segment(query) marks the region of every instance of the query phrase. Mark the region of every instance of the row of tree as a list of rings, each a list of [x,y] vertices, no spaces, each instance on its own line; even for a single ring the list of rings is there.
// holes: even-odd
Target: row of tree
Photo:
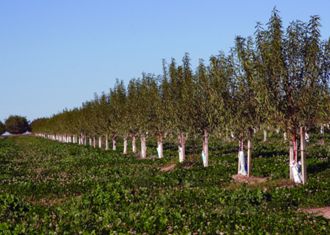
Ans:
[[[216,135],[224,138],[230,134],[239,141],[240,151],[244,151],[244,142],[247,141],[247,164],[247,175],[250,175],[252,139],[255,130],[269,128],[280,129],[289,137],[289,146],[290,164],[298,162],[297,142],[300,134],[301,145],[302,177],[306,182],[306,169],[304,151],[304,138],[306,130],[314,126],[321,126],[329,121],[330,100],[329,91],[330,61],[330,39],[322,42],[320,32],[320,20],[318,16],[312,16],[308,22],[294,21],[284,31],[278,11],[274,9],[267,25],[257,24],[254,38],[235,37],[235,45],[227,55],[221,53],[216,56],[211,56],[207,64],[201,59],[195,71],[191,68],[189,54],[184,55],[181,65],[173,59],[168,64],[163,60],[163,75],[142,74],[142,78],[129,80],[127,88],[122,81],[117,81],[113,89],[85,103],[80,107],[57,114],[50,118],[36,119],[32,124],[33,132],[63,140],[96,145],[96,138],[101,146],[103,137],[108,150],[108,138],[112,138],[114,150],[117,136],[124,138],[124,153],[127,154],[127,142],[130,137],[132,141],[132,151],[136,153],[136,138],[140,137],[141,147],[141,158],[146,158],[146,140],[150,137],[157,138],[157,149],[159,157],[163,157],[163,138],[177,138],[180,162],[184,161],[187,136],[201,136],[203,143],[202,153],[204,166],[208,166],[208,135]]]

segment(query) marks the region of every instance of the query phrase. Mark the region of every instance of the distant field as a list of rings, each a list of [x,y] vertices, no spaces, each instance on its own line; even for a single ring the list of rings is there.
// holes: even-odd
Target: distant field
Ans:
[[[176,147],[170,143],[165,143],[164,159],[156,159],[138,160],[133,155],[127,156],[121,155],[121,145],[116,152],[99,150],[90,147],[59,143],[34,137],[23,136],[17,137],[0,138],[0,234],[16,233],[35,234],[47,233],[68,234],[90,233],[101,234],[115,233],[152,234],[158,233],[169,234],[205,233],[209,234],[242,233],[315,234],[330,234],[330,221],[322,217],[316,217],[299,212],[301,208],[330,206],[330,148],[329,139],[323,147],[313,143],[308,147],[308,184],[303,186],[293,186],[288,180],[288,166],[287,145],[279,138],[274,137],[264,144],[259,141],[254,144],[252,173],[256,176],[271,177],[266,183],[251,185],[233,183],[232,177],[237,171],[236,143],[222,143],[214,141],[210,145],[210,167],[206,168],[202,167],[200,156],[192,153],[200,151],[188,146],[188,161],[178,165]],[[177,164],[173,170],[165,172],[159,170],[170,164]],[[155,146],[148,146],[149,156],[155,155]]]

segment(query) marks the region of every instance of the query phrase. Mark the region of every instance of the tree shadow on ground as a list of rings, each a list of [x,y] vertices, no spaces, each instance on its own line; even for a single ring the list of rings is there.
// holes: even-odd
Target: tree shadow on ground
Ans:
[[[330,163],[329,158],[327,161],[323,162],[321,162],[313,164],[307,166],[307,170],[308,174],[314,174],[322,172],[328,169],[330,169]]]

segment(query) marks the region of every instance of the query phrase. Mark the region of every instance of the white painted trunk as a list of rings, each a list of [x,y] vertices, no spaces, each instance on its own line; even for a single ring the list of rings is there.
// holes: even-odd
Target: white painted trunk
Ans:
[[[234,133],[231,131],[230,135],[233,140],[235,137]]]
[[[102,138],[100,135],[98,138],[98,147],[101,148],[102,148]]]
[[[109,148],[109,144],[108,135],[105,135],[105,150],[108,150]]]
[[[183,132],[182,131],[179,135],[179,144],[178,148],[179,154],[179,161],[180,163],[184,162],[185,158],[185,146],[186,142],[185,137]]]
[[[267,130],[263,130],[263,141],[266,142],[267,140]]]
[[[124,140],[123,153],[124,154],[126,155],[127,153],[127,137],[125,137]]]
[[[287,141],[287,133],[285,132],[284,131],[283,136],[284,141]]]
[[[134,134],[132,137],[132,152],[135,153],[136,153],[136,138]]]
[[[96,137],[93,137],[93,147],[96,148]]]
[[[144,159],[146,158],[146,149],[147,151],[146,142],[146,138],[144,134],[143,135],[142,134],[140,138],[141,142],[141,158]]]
[[[92,138],[90,136],[89,138],[89,145],[92,146],[93,144]]]
[[[244,152],[244,145],[243,140],[240,140],[239,143],[238,161],[238,174],[246,176],[247,174],[246,164],[246,160]]]
[[[291,166],[294,161],[294,157],[293,154],[294,156],[294,151],[292,142],[290,140],[289,153],[289,167],[290,171],[289,172],[290,180],[293,180],[293,175],[292,168]]]
[[[203,143],[202,157],[203,165],[204,167],[208,167],[209,154],[208,143],[208,134],[207,130],[204,130]]]
[[[160,134],[160,136],[158,136],[157,145],[157,150],[158,158],[161,158],[159,159],[163,158],[163,138]]]
[[[112,139],[112,150],[115,151],[116,151],[116,139],[114,136]]]

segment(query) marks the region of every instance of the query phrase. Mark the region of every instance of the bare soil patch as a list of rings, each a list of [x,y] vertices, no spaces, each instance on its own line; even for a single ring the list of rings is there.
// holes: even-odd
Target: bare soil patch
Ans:
[[[292,180],[288,179],[280,179],[278,180],[274,180],[273,183],[272,181],[270,185],[271,185],[277,188],[292,188],[296,186],[296,185]]]
[[[269,179],[265,177],[248,176],[250,177],[246,176],[245,176],[237,174],[238,175],[233,175],[232,177],[234,181],[238,183],[255,184],[260,184],[265,182]]]
[[[317,216],[322,216],[327,219],[330,219],[330,206],[328,207],[312,208],[301,209],[299,210],[305,213],[307,213]]]
[[[174,170],[176,166],[176,164],[172,163],[173,164],[168,164],[164,166],[159,170],[162,172],[169,172]]]

